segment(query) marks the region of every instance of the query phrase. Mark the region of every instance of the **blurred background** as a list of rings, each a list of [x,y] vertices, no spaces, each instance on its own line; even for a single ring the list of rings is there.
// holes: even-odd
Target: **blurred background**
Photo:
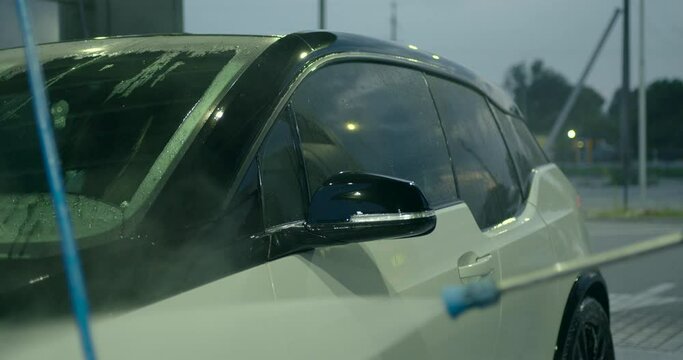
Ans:
[[[464,65],[508,91],[525,114],[530,128],[551,157],[566,172],[580,193],[594,247],[600,251],[679,229],[683,218],[683,57],[683,0],[570,0],[423,0],[142,0],[30,0],[39,43],[116,35],[177,32],[200,33],[284,34],[302,30],[326,29],[354,33],[416,46]],[[683,349],[683,312],[682,249],[657,257],[650,257],[604,270],[613,299],[613,327],[621,358],[680,358],[676,349]],[[0,0],[0,49],[22,45],[13,0]],[[627,31],[623,11],[626,3],[630,4]]]
[[[417,46],[463,64],[509,92],[526,115],[530,127],[546,150],[572,179],[583,196],[585,210],[592,216],[605,217],[644,216],[683,216],[683,62],[683,25],[679,20],[683,10],[683,2],[676,0],[646,1],[643,19],[644,91],[647,130],[645,150],[646,187],[638,187],[638,142],[640,19],[639,0],[632,2],[630,14],[630,77],[626,120],[628,135],[622,139],[622,100],[623,14],[615,15],[615,10],[623,8],[623,0],[590,1],[528,0],[503,1],[391,0],[261,0],[184,0],[31,0],[39,42],[50,42],[101,36],[171,32],[208,33],[283,34],[320,28],[355,33]],[[20,46],[21,40],[12,0],[0,0],[0,48]],[[554,138],[548,144],[548,138],[574,89],[576,96]],[[624,150],[630,163],[626,176],[621,155]],[[586,73],[587,63],[595,52],[595,61]],[[585,71],[585,83],[576,86]],[[604,35],[603,47],[595,49]],[[605,33],[613,16],[615,21]],[[622,187],[626,184],[634,185],[627,190]]]

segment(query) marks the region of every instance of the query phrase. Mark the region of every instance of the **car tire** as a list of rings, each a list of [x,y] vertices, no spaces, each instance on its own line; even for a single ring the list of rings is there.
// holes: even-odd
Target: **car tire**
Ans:
[[[561,351],[559,359],[566,360],[615,360],[614,351],[612,338],[610,328],[609,318],[603,306],[596,300],[590,297],[585,297],[574,311]]]

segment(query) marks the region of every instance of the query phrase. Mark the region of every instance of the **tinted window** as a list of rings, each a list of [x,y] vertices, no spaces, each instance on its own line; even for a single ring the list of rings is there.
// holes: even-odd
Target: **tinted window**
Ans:
[[[421,188],[433,208],[455,201],[455,188],[444,137],[425,79],[421,73],[408,69],[378,64],[346,63],[326,67],[314,73],[303,82],[293,97],[293,106],[300,132],[310,192],[314,192],[327,178],[341,171],[361,171],[397,177],[413,181]]]
[[[505,219],[514,216],[521,203],[521,194],[515,169],[499,130],[484,98],[478,94],[464,87],[442,79],[430,77],[429,81],[446,134],[455,172],[460,197],[467,203],[480,227],[485,228],[499,223]]]
[[[231,244],[239,242],[249,243],[245,241],[248,236],[263,232],[264,229],[262,217],[261,199],[259,190],[258,177],[258,173],[256,162],[252,161],[239,186],[235,194],[230,201],[229,206],[218,214],[219,221],[217,222],[221,235],[216,235],[226,240]]]
[[[267,227],[303,219],[304,207],[302,192],[303,187],[300,183],[303,179],[303,175],[299,176],[300,162],[297,152],[291,124],[287,115],[289,111],[285,110],[275,122],[262,146],[260,154],[260,165],[265,215],[264,222]]]
[[[107,56],[73,57],[49,61],[43,64],[47,81],[56,141],[63,168],[66,191],[118,206],[121,202],[129,200],[175,131],[218,73],[234,55],[236,51],[210,52],[199,56],[189,51],[149,51]],[[43,193],[48,191],[36,133],[26,73],[20,68],[15,72],[0,75],[0,137],[3,145],[0,149],[0,193],[17,194]]]
[[[509,115],[494,107],[494,111],[506,140],[508,147],[517,166],[524,190],[527,191],[532,179],[531,174],[532,169],[548,162],[543,152],[533,136],[521,119]]]

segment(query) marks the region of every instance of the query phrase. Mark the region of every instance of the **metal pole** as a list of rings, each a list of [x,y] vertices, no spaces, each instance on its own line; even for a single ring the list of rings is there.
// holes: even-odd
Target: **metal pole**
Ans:
[[[390,34],[390,38],[393,42],[397,40],[397,6],[396,1],[392,1],[391,6],[391,14],[390,25],[391,29]]]
[[[326,28],[325,19],[325,0],[319,0],[319,27],[320,29],[324,29]]]
[[[42,157],[48,185],[52,198],[55,211],[54,215],[60,239],[61,254],[65,272],[67,289],[70,296],[71,306],[79,333],[84,357],[88,360],[92,360],[96,358],[91,334],[89,318],[89,305],[81,263],[70,217],[68,201],[64,187],[63,173],[49,109],[43,69],[39,60],[39,56],[33,33],[33,29],[27,6],[26,0],[16,0],[16,10],[22,34],[29,85]]]
[[[646,141],[646,95],[645,72],[645,52],[644,23],[645,19],[644,14],[645,10],[644,5],[644,0],[640,0],[639,25],[639,103],[638,107],[639,111],[638,116],[638,135],[639,181],[641,205],[644,209],[647,205],[647,174]]]
[[[589,255],[582,257],[556,263],[550,267],[519,275],[501,281],[498,287],[501,293],[503,292],[525,288],[535,284],[555,279],[571,274],[576,274],[582,270],[593,269],[607,265],[620,262],[673,247],[683,245],[683,232],[679,232],[663,235],[658,237],[637,242],[633,244],[620,247],[607,251]]]
[[[630,77],[630,49],[629,6],[630,0],[623,0],[623,7],[624,14],[623,25],[622,72],[622,93],[620,114],[621,140],[622,173],[623,179],[623,204],[624,210],[628,210],[628,190],[630,178],[630,166],[629,115],[629,99]]]
[[[585,81],[607,38],[617,19],[621,12],[621,9],[616,9],[591,56],[584,70],[570,95],[567,99],[553,126],[544,146],[547,153],[552,155],[555,142],[561,130],[583,87]]]
[[[455,318],[470,309],[487,307],[498,302],[501,296],[509,292],[523,289],[569,275],[574,275],[588,269],[593,269],[610,264],[621,262],[641,256],[677,246],[683,245],[683,232],[677,232],[633,244],[608,251],[556,263],[552,266],[512,277],[504,280],[497,284],[489,278],[479,281],[457,286],[445,287],[442,292],[442,298],[447,311],[451,318]]]

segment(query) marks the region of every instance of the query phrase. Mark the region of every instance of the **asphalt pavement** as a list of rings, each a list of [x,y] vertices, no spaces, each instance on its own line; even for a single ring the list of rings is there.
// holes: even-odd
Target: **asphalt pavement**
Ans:
[[[612,332],[616,348],[617,359],[630,360],[642,359],[663,360],[683,360],[683,246],[606,267],[601,270],[607,282],[610,295]],[[603,251],[683,229],[683,219],[669,220],[634,220],[588,221],[587,225],[593,251]]]

